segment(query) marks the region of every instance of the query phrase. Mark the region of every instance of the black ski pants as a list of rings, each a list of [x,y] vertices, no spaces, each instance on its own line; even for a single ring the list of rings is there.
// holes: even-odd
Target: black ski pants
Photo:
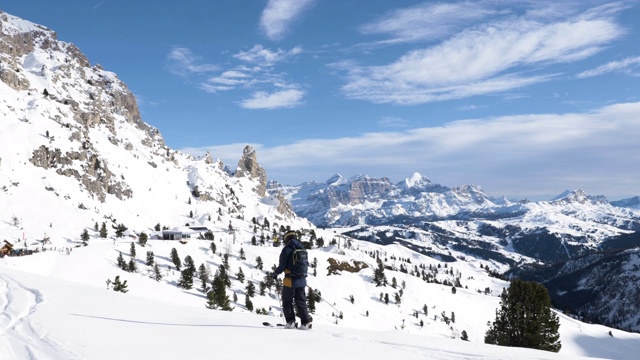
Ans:
[[[296,306],[297,314],[303,324],[305,324],[309,321],[309,317],[307,305],[307,300],[305,291],[305,287],[292,288],[283,286],[282,291],[282,303],[284,316],[287,323],[293,322],[295,321],[294,304],[294,300]]]

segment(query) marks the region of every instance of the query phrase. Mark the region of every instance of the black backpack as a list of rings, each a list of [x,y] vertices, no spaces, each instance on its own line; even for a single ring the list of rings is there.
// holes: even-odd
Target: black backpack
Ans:
[[[294,249],[291,256],[292,261],[290,269],[292,277],[297,278],[306,278],[308,271],[309,264],[308,257],[308,253],[306,249]]]

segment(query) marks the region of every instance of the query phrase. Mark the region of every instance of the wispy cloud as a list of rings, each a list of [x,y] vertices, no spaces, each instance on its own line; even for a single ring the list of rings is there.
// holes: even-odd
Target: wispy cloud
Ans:
[[[288,61],[303,52],[302,47],[294,47],[288,50],[266,48],[261,45],[254,45],[251,49],[230,55],[236,64],[227,65],[225,70],[216,65],[202,63],[200,57],[193,54],[190,49],[183,47],[175,47],[168,56],[168,68],[174,74],[184,77],[195,74],[200,77],[199,86],[201,90],[214,94],[240,89],[252,92],[250,97],[237,103],[242,107],[248,109],[267,109],[290,108],[301,105],[307,92],[300,90],[301,86],[287,80],[287,74],[280,71],[276,68],[278,64]],[[210,73],[216,73],[212,77]]]
[[[392,63],[376,66],[351,66],[345,75],[346,83],[342,88],[344,94],[349,98],[366,100],[377,103],[417,104],[506,91],[550,80],[556,74],[540,72],[550,64],[578,61],[597,53],[607,44],[622,35],[623,31],[610,16],[599,17],[591,11],[570,18],[548,23],[533,17],[512,17],[472,27],[433,46],[408,52]],[[388,31],[394,30],[400,34],[411,26],[387,25]],[[450,8],[444,18],[453,16]],[[416,21],[416,26],[426,26]],[[391,24],[399,24],[397,18]],[[433,6],[427,8],[433,12]],[[376,28],[381,28],[382,21]]]
[[[388,128],[395,127],[400,128],[409,126],[409,121],[406,120],[398,117],[386,116],[384,117],[383,117],[378,121],[378,125],[382,127],[390,127]]]
[[[581,72],[576,76],[579,78],[585,78],[603,75],[608,73],[617,72],[621,72],[630,73],[634,70],[640,69],[640,55],[635,57],[631,57],[618,61],[613,61],[593,69]]]
[[[261,64],[263,66],[271,66],[295,55],[302,53],[302,47],[297,46],[287,51],[282,49],[272,50],[265,48],[261,45],[256,45],[248,51],[242,51],[232,56],[245,62]]]
[[[288,89],[286,90],[279,91],[272,93],[268,93],[263,91],[255,92],[251,98],[243,100],[240,105],[244,108],[249,109],[269,109],[292,108],[300,105],[305,94],[304,91],[296,89]]]
[[[260,27],[268,38],[272,40],[279,40],[285,37],[292,23],[307,9],[316,1],[314,0],[269,0],[269,1],[261,16],[260,23]]]
[[[379,34],[388,36],[388,40],[380,41],[384,43],[390,43],[409,42],[422,40],[437,39],[450,35],[453,31],[461,28],[471,21],[479,20],[497,12],[481,2],[462,2],[449,4],[443,3],[426,3],[411,7],[393,11],[372,22],[363,25],[358,28],[362,34]]]
[[[174,47],[170,52],[167,58],[168,60],[168,66],[170,71],[175,74],[183,77],[193,73],[200,73],[213,72],[219,70],[218,66],[211,64],[206,64],[200,63],[200,58],[192,53],[190,49],[182,47]]]
[[[336,172],[348,176],[362,173],[374,176],[386,176],[399,181],[417,171],[444,185],[451,186],[470,184],[480,185],[491,195],[502,195],[532,197],[552,194],[556,195],[567,189],[581,188],[588,192],[601,191],[603,183],[611,194],[640,194],[640,184],[626,180],[640,178],[640,167],[628,164],[640,164],[640,121],[640,102],[608,106],[591,112],[562,114],[536,114],[456,121],[443,126],[413,129],[402,131],[369,133],[360,136],[331,139],[306,139],[292,144],[270,147],[255,144],[260,162],[271,178],[289,184],[310,180],[324,181]],[[184,150],[197,154],[210,150],[213,155],[235,163],[245,144]],[[301,174],[294,178],[289,174]]]

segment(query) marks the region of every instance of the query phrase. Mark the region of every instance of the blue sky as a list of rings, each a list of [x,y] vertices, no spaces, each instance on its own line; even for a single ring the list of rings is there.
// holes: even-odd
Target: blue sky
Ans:
[[[265,0],[168,1],[70,0],[59,2],[22,0],[3,3],[2,10],[55,30],[60,40],[76,44],[92,62],[116,73],[136,95],[144,121],[160,129],[168,146],[200,155],[207,151],[234,168],[246,144],[252,145],[271,179],[291,185],[310,180],[325,181],[337,172],[346,177],[361,174],[401,181],[416,172],[446,186],[479,184],[489,195],[546,200],[568,189],[582,189],[591,195],[605,195],[611,200],[640,195],[640,3],[636,1],[501,1]]]

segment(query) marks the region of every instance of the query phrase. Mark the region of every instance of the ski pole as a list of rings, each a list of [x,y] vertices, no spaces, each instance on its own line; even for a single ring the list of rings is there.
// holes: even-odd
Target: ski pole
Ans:
[[[330,303],[323,297],[325,296],[321,296],[321,300],[328,304],[328,305],[336,311],[336,313],[338,313],[341,312],[337,309]],[[314,291],[315,290],[308,285],[306,286],[312,291]],[[335,315],[338,316],[337,314]]]

